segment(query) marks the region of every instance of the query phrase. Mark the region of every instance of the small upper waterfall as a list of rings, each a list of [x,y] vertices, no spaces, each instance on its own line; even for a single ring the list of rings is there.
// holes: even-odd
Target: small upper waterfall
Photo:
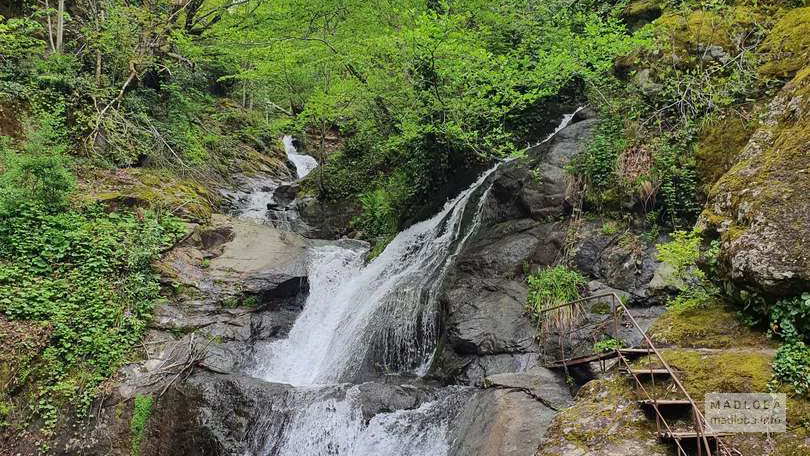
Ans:
[[[311,156],[297,153],[297,150],[293,144],[293,138],[289,135],[285,135],[282,139],[287,157],[291,162],[295,165],[298,179],[301,179],[307,175],[318,166],[318,162]]]

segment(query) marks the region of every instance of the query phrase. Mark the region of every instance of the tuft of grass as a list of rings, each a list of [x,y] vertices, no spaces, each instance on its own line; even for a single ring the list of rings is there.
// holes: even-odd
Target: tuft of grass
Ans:
[[[541,269],[528,277],[529,292],[527,302],[528,309],[534,317],[539,318],[541,333],[557,332],[571,327],[582,318],[581,310],[575,306],[556,307],[580,298],[581,292],[587,284],[586,278],[578,272],[561,265]]]
[[[146,425],[151,415],[153,404],[153,398],[150,396],[139,395],[135,397],[132,416],[130,426],[130,456],[138,456],[140,453],[140,448],[144,435]]]

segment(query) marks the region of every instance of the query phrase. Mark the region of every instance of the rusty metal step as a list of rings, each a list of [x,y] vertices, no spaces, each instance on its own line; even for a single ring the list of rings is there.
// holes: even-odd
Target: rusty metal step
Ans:
[[[610,350],[601,353],[585,355],[568,359],[555,361],[544,366],[548,368],[555,368],[567,366],[573,366],[617,358],[618,354],[616,350]],[[652,350],[644,348],[625,348],[617,350],[626,358],[634,359],[654,353]]]
[[[704,436],[709,439],[715,439],[719,437],[724,437],[732,435],[731,433],[727,433],[705,432],[701,435],[694,431],[675,431],[671,432],[667,431],[661,432],[661,438],[667,440],[684,440],[701,438]]]
[[[639,400],[637,404],[644,406],[691,406],[692,404],[689,400],[681,399],[664,399],[653,401],[655,400],[644,399],[646,400]]]
[[[648,368],[646,369],[642,368],[637,369],[626,369],[625,372],[630,375],[637,377],[644,376],[671,376],[674,374],[672,372],[664,368]]]

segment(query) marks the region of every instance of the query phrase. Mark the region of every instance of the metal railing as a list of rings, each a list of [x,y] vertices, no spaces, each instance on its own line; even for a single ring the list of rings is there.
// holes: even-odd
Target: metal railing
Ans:
[[[643,346],[648,352],[648,370],[634,370],[628,359],[622,354],[621,349],[615,348],[616,356],[652,405],[655,412],[656,424],[656,431],[658,438],[663,440],[668,436],[676,444],[678,455],[688,456],[678,437],[660,411],[658,403],[659,399],[650,394],[641,381],[636,373],[649,373],[654,387],[655,377],[653,362],[661,366],[655,369],[662,369],[671,380],[678,391],[688,403],[692,413],[698,456],[732,454],[721,440],[719,435],[715,433],[707,423],[701,411],[673,370],[629,311],[616,293],[610,292],[578,299],[564,304],[544,309],[538,313],[542,314],[566,307],[576,307],[579,312],[585,313],[582,304],[598,300],[603,301],[609,297],[611,306],[612,332],[613,339],[618,340],[620,327],[625,319],[629,322],[629,326],[639,333]],[[713,449],[709,442],[709,437],[713,437],[715,444]],[[565,366],[565,358],[556,362]],[[580,331],[580,328],[572,328],[571,332]],[[565,350],[561,348],[563,356]]]

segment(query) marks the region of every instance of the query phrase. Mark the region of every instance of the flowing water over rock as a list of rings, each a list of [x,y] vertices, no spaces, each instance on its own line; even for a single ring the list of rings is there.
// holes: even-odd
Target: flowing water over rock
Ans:
[[[246,178],[244,184],[249,190],[236,193],[235,197],[239,203],[235,214],[242,218],[262,223],[268,222],[280,229],[291,231],[294,223],[298,223],[298,214],[290,213],[289,209],[280,206],[274,197],[276,190],[283,184],[290,184],[290,182],[278,182],[274,179],[264,178]],[[302,179],[318,166],[318,162],[311,156],[297,153],[292,135],[285,135],[282,139],[288,160],[296,167],[296,180]]]
[[[479,224],[484,193],[488,190],[487,179],[496,168],[492,168],[481,176],[473,185],[447,204],[439,214],[400,233],[377,259],[361,268],[364,252],[335,246],[322,247],[314,249],[310,272],[311,294],[288,339],[270,345],[255,374],[266,380],[301,385],[325,384],[353,380],[382,366],[387,372],[419,374],[427,367],[436,344],[439,313],[437,297],[443,278],[457,253]]]
[[[249,437],[248,454],[287,456],[318,455],[381,455],[412,456],[445,455],[449,448],[447,437],[450,422],[470,396],[470,389],[460,388],[447,388],[439,392],[436,399],[413,408],[379,413],[368,418],[364,413],[364,395],[359,386],[352,386],[339,395],[333,390],[341,387],[313,389],[300,389],[284,398],[287,402],[269,404],[269,409],[252,429]]]
[[[318,166],[318,162],[311,156],[303,154],[298,154],[293,142],[293,136],[285,135],[282,139],[288,159],[295,165],[298,179],[302,179]]]

